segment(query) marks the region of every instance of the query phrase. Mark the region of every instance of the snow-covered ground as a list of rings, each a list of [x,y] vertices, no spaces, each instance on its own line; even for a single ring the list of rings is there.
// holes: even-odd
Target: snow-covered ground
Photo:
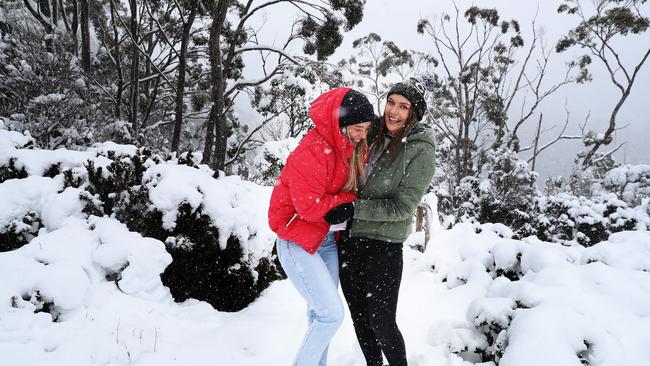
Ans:
[[[82,211],[78,188],[62,188],[62,179],[37,176],[53,162],[69,155],[67,162],[73,168],[97,152],[58,151],[50,154],[14,149],[27,143],[22,135],[0,130],[0,166],[11,155],[31,176],[0,182],[0,230],[29,211],[39,214],[43,227],[35,238],[19,249],[0,253],[0,365],[222,365],[233,366],[290,365],[306,326],[306,308],[303,300],[287,280],[273,282],[252,305],[236,313],[218,312],[207,303],[194,300],[176,304],[158,276],[172,260],[162,242],[132,232],[114,218],[89,216]],[[590,248],[547,243],[531,238],[520,241],[510,239],[511,231],[502,225],[484,224],[480,229],[461,223],[450,230],[434,229],[424,254],[410,248],[424,242],[423,232],[413,234],[404,246],[405,266],[397,318],[405,338],[410,365],[418,366],[483,364],[481,356],[500,359],[500,366],[541,365],[650,365],[650,233],[642,231],[618,233]],[[330,349],[330,365],[340,366],[365,365],[348,314]],[[216,211],[210,215],[230,215],[240,202],[263,211],[270,194],[269,189],[253,189],[249,183],[228,181],[220,186],[238,199],[223,201],[225,211]],[[180,199],[173,195],[186,190],[176,175],[189,173],[180,166],[155,166],[144,176],[159,183],[172,178],[170,188],[158,183],[150,192],[159,206]],[[268,251],[273,238],[268,229],[260,229],[259,216],[254,217],[255,242],[248,245],[250,251]],[[198,176],[188,176],[186,183],[209,196],[209,182]],[[167,213],[177,205],[170,204]]]
[[[19,250],[0,254],[0,350],[5,365],[128,365],[289,365],[306,326],[305,304],[288,281],[276,281],[249,307],[237,313],[223,313],[200,301],[174,303],[157,275],[170,260],[161,243],[129,232],[114,219],[92,218],[86,223],[73,220],[58,230],[39,237]],[[609,241],[588,249],[561,248],[554,244],[508,240],[491,233],[475,234],[471,228],[462,225],[434,236],[424,254],[407,247],[405,251],[405,268],[398,315],[412,365],[470,365],[451,351],[487,347],[485,335],[478,330],[483,322],[498,324],[506,331],[496,339],[508,339],[501,365],[580,365],[579,354],[592,365],[649,365],[650,325],[650,234],[632,232],[616,234]],[[330,361],[332,365],[363,365],[363,357],[356,342],[348,315],[331,346]],[[34,289],[56,304],[57,322],[47,312],[34,312],[40,304]],[[505,277],[492,278],[495,268],[510,269],[524,274],[521,280],[512,282]],[[129,266],[117,283],[106,280],[106,275],[128,262]],[[479,361],[469,354],[465,359]],[[521,261],[514,260],[520,252]]]

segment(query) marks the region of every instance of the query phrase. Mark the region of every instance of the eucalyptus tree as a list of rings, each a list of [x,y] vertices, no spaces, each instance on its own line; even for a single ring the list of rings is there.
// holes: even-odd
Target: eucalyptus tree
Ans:
[[[206,5],[213,20],[209,30],[209,48],[211,96],[212,106],[207,120],[203,162],[208,163],[216,170],[223,170],[227,161],[228,138],[231,133],[231,125],[227,119],[228,111],[232,108],[233,102],[239,93],[267,83],[280,74],[284,73],[288,64],[301,64],[303,60],[300,55],[293,51],[293,45],[302,41],[302,52],[307,55],[315,55],[318,60],[323,60],[330,56],[341,43],[343,31],[349,30],[361,21],[363,13],[364,3],[357,0],[337,0],[317,1],[295,0],[268,0],[260,2],[249,0],[207,0]],[[288,34],[280,46],[262,43],[261,29],[253,28],[254,20],[266,11],[282,11],[286,13],[291,9],[295,10],[296,16],[288,26]],[[243,55],[255,52],[261,56],[262,64],[258,79],[244,79],[243,74],[244,62]]]
[[[485,9],[473,6],[462,13],[454,3],[455,12],[441,15],[438,19],[421,19],[417,26],[417,31],[428,36],[433,44],[434,54],[439,63],[439,70],[431,81],[430,110],[436,128],[441,138],[439,151],[441,163],[447,163],[445,179],[450,187],[456,187],[464,176],[479,176],[488,151],[506,147],[518,152],[521,148],[519,130],[535,114],[543,100],[566,84],[577,81],[580,77],[575,64],[570,64],[561,79],[550,83],[546,79],[550,54],[533,22],[531,38],[526,46],[519,22],[515,20],[502,20],[496,9]],[[508,113],[514,108],[519,108],[520,114],[513,118],[514,113]]]
[[[582,160],[582,168],[592,167],[596,159],[601,159],[610,155],[621,147],[621,145],[604,154],[597,152],[602,146],[610,144],[617,129],[617,116],[630,94],[640,71],[650,55],[650,45],[646,43],[639,43],[640,57],[636,61],[625,63],[623,53],[629,51],[618,44],[621,38],[641,34],[647,31],[650,25],[650,19],[643,14],[645,0],[598,0],[593,3],[593,7],[585,7],[580,0],[567,0],[558,8],[558,12],[577,17],[579,23],[556,43],[556,52],[563,52],[574,47],[584,49],[587,53],[581,56],[577,61],[583,71],[590,77],[588,70],[589,65],[595,60],[605,67],[610,80],[620,93],[610,114],[608,124],[604,133],[598,133],[591,131],[586,134],[583,143],[590,148],[579,156]]]

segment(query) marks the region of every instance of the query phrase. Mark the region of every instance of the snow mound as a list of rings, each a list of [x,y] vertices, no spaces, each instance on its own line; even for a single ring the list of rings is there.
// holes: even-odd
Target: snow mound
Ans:
[[[162,243],[128,231],[124,225],[111,218],[92,217],[88,220],[70,220],[58,229],[43,233],[19,249],[0,254],[0,344],[18,359],[25,359],[28,364],[47,362],[55,364],[89,364],[93,361],[100,364],[123,360],[135,361],[142,353],[152,351],[153,334],[145,334],[146,344],[128,344],[113,333],[121,317],[127,325],[132,319],[124,309],[107,307],[118,297],[123,305],[131,304],[136,310],[173,302],[168,289],[161,284],[160,275],[171,260]],[[118,337],[117,345],[109,340]]]
[[[466,309],[465,320],[451,325],[448,319],[433,322],[427,339],[431,346],[443,346],[450,360],[478,363],[492,360],[502,366],[531,365],[591,365],[650,364],[650,356],[647,352],[650,337],[646,330],[650,324],[650,233],[641,231],[615,233],[607,240],[588,248],[576,245],[567,247],[530,238],[520,241],[509,240],[489,231],[477,235],[471,225],[461,224],[450,230],[440,232],[432,238],[423,259],[428,265],[420,264],[420,268],[430,267],[438,278],[446,284],[450,292],[469,291],[462,306]]]

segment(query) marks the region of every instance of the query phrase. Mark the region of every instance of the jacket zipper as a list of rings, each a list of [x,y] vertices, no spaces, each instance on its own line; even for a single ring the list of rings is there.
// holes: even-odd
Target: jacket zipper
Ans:
[[[285,228],[289,228],[288,227],[297,216],[298,218],[298,214],[296,213],[294,213],[294,215],[292,217],[285,226]]]

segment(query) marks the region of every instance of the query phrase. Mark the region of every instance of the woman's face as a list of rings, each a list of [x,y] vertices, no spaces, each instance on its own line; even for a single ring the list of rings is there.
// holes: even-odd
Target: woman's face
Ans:
[[[389,135],[394,136],[398,134],[403,129],[409,118],[411,110],[411,102],[406,98],[398,94],[391,94],[387,99],[387,101],[384,112],[384,118],[386,127]]]
[[[348,134],[350,139],[353,143],[357,143],[366,138],[369,130],[371,126],[371,122],[369,121],[355,124],[347,127]]]

